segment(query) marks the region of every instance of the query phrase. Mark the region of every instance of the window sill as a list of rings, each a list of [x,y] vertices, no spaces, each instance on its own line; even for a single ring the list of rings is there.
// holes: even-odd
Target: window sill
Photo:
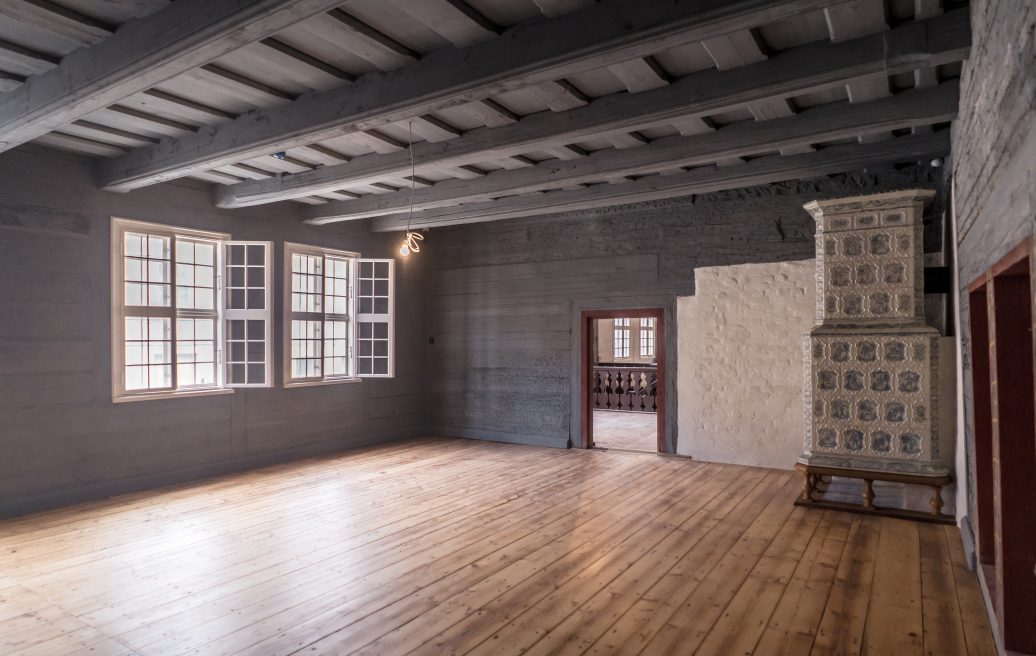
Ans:
[[[130,394],[112,397],[113,403],[121,403],[143,401],[162,399],[185,398],[231,394],[236,391],[232,388],[218,388],[214,389],[209,389],[165,392],[142,394]]]
[[[284,382],[283,388],[296,388],[320,386],[362,382],[363,378],[355,377],[339,378],[324,380]]]

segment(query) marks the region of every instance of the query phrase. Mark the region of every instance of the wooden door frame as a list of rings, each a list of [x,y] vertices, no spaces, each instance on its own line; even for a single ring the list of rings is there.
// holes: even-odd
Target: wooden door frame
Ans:
[[[979,573],[989,594],[993,612],[992,621],[1006,650],[1030,651],[1036,644],[1036,636],[1024,613],[1031,604],[1033,589],[1029,579],[1031,562],[1024,560],[1027,555],[1018,545],[1026,543],[1025,528],[1018,520],[1018,515],[1029,516],[1026,509],[1017,508],[1019,498],[1027,500],[1031,508],[1033,500],[1017,488],[1018,481],[1031,479],[1031,473],[1018,474],[1014,466],[1020,462],[1003,452],[1003,428],[1011,423],[1001,416],[999,380],[1004,378],[998,367],[1002,364],[997,348],[1005,337],[998,324],[1002,313],[997,311],[998,287],[1017,275],[1009,271],[1024,262],[1027,267],[1028,296],[1030,307],[1030,329],[1036,325],[1036,283],[1036,240],[1028,236],[968,286],[968,294],[985,294],[987,326],[987,344],[979,344],[972,338],[972,353],[984,348],[988,351],[988,381],[991,412],[989,432],[979,428],[977,408],[973,407],[973,434],[976,459],[974,464],[976,484],[982,474],[981,470],[979,437],[987,437],[989,453],[984,464],[991,465],[991,491],[992,499],[987,501],[987,517],[983,520],[980,506],[979,489],[975,490],[979,552]],[[981,546],[991,541],[995,546],[995,556],[992,563],[983,556]],[[992,540],[980,533],[989,530],[989,504],[993,514]],[[1032,429],[1036,417],[1029,416],[1028,427],[1021,428],[1036,437],[1036,430]],[[1036,363],[1036,341],[1030,345],[1030,356]],[[1012,520],[1008,523],[1002,519],[1008,507],[1011,511]],[[1010,500],[1005,502],[1004,486],[1009,490]],[[1030,404],[1036,413],[1036,401],[1030,400]],[[1014,476],[1004,476],[1011,470],[1015,470]],[[1008,579],[1012,582],[1010,591],[1006,588]],[[1008,554],[1008,542],[1013,546]],[[1028,384],[1036,388],[1032,379]],[[973,390],[973,404],[977,401]],[[1007,362],[1018,361],[1008,357]]]
[[[655,341],[657,372],[656,398],[656,420],[657,452],[666,454],[665,423],[666,372],[665,353],[665,308],[628,308],[630,309],[582,310],[580,321],[580,448],[589,448],[593,447],[593,405],[591,399],[591,392],[593,385],[594,339],[594,321],[598,319],[631,318],[654,318],[656,322],[655,329]]]

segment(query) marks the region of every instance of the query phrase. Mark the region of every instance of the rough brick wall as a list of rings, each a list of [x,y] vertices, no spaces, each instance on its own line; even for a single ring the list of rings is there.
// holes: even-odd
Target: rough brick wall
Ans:
[[[677,299],[678,337],[679,453],[701,460],[790,469],[803,449],[803,389],[802,338],[813,326],[815,311],[815,260],[700,268],[695,271],[696,295]]]
[[[974,461],[971,371],[966,367],[971,355],[967,286],[1036,228],[1036,35],[1036,4],[1029,0],[973,0],[971,7],[973,44],[970,57],[963,67],[960,112],[953,128],[953,190],[957,240],[958,290],[963,369],[962,374],[964,433],[958,437],[958,476],[968,475],[967,500],[958,497],[959,514],[965,510],[974,518]]]

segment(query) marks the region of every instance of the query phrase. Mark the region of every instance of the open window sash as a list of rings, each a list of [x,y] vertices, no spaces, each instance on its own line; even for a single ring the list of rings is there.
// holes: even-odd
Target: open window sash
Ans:
[[[394,260],[361,258],[357,262],[355,320],[355,371],[358,378],[389,378],[394,376],[394,326],[393,321],[394,299]]]
[[[272,322],[272,243],[261,241],[226,241],[225,246],[224,322],[225,385],[229,387],[269,387],[273,385]]]

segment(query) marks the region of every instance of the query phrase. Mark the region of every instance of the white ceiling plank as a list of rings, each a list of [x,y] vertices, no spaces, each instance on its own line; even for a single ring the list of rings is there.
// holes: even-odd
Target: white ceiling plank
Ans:
[[[884,0],[852,0],[843,4],[825,8],[824,13],[828,26],[830,38],[834,43],[861,37],[886,30],[888,25]],[[891,95],[889,84],[888,75],[879,73],[850,82],[847,87],[850,102],[865,102]],[[859,137],[862,142],[890,139],[893,135],[878,133]]]
[[[699,118],[733,107],[741,107],[771,97],[786,97],[827,88],[841,88],[846,80],[877,71],[904,72],[923,64],[947,63],[965,58],[971,41],[967,10],[956,10],[921,23],[907,25],[883,34],[841,44],[819,42],[787,51],[764,62],[720,72],[712,69],[681,78],[668,86],[638,94],[619,94],[594,100],[589,105],[566,112],[530,115],[513,124],[471,131],[458,138],[437,144],[415,143],[413,151],[418,173],[444,166],[459,166],[507,154],[518,154],[564,144],[577,143],[600,134],[625,129],[632,131],[654,125],[678,125],[684,135],[711,131]],[[408,152],[391,155],[358,157],[347,166],[333,166],[260,184],[238,185],[234,189],[218,190],[220,207],[240,207],[307,195],[316,191],[337,188],[347,183],[364,183],[409,171],[410,159]]]
[[[133,152],[112,165],[101,167],[100,176],[106,190],[123,191],[172,179],[221,164],[370,128],[491,96],[502,91],[563,79],[568,74],[649,55],[654,51],[826,7],[840,0],[707,0],[691,2],[633,4],[616,0],[607,0],[584,10],[516,26],[495,39],[466,48],[433,52],[414,64],[381,74],[368,75],[331,91],[305,95],[288,107],[257,111],[226,125]]]
[[[740,157],[772,152],[788,145],[845,139],[860,133],[912,127],[951,120],[956,116],[959,94],[956,84],[945,84],[937,88],[908,91],[891,98],[858,105],[843,103],[813,108],[798,115],[764,122],[744,122],[709,134],[692,137],[672,136],[659,139],[647,145],[620,151],[609,149],[593,153],[584,158],[564,162],[549,160],[525,169],[493,172],[477,181],[444,181],[411,194],[405,193],[333,204],[321,210],[322,222],[359,219],[402,211],[412,204],[418,210],[472,202],[482,202],[497,196],[528,193],[564,184],[572,185],[653,173],[666,169],[707,165]]]
[[[393,3],[402,8],[410,15],[451,42],[455,47],[465,47],[494,37],[501,31],[500,27],[461,0],[392,0]]]
[[[226,53],[336,4],[332,0],[180,0],[166,8],[129,24],[95,46],[73,52],[51,71],[31,78],[20,88],[0,98],[0,151],[9,149],[163,81],[208,62]]]
[[[669,83],[668,77],[661,68],[651,57],[646,58],[640,58],[612,65],[607,69],[620,79],[630,93],[635,93],[665,86]]]
[[[55,131],[42,136],[35,141],[40,144],[64,150],[109,158],[118,156],[126,151],[122,148],[111,144]]]
[[[777,155],[723,168],[705,168],[664,176],[648,176],[622,184],[602,184],[569,191],[559,191],[415,213],[410,227],[417,229],[592,209],[637,202],[661,200],[697,193],[703,193],[852,171],[885,164],[923,160],[948,153],[950,146],[948,133],[942,132],[929,135],[909,136],[877,143],[836,146],[816,152],[787,156]],[[407,214],[396,214],[372,219],[372,230],[379,232],[398,231],[407,227]],[[318,211],[306,213],[314,217],[320,215]]]
[[[703,46],[715,63],[719,71],[760,62],[768,58],[754,34],[748,30],[739,31],[704,41]],[[752,103],[748,108],[757,122],[790,116],[794,113],[787,99],[779,98]],[[797,144],[786,150],[781,150],[782,154],[794,154],[813,150],[809,145]],[[733,162],[721,162],[722,165]]]

